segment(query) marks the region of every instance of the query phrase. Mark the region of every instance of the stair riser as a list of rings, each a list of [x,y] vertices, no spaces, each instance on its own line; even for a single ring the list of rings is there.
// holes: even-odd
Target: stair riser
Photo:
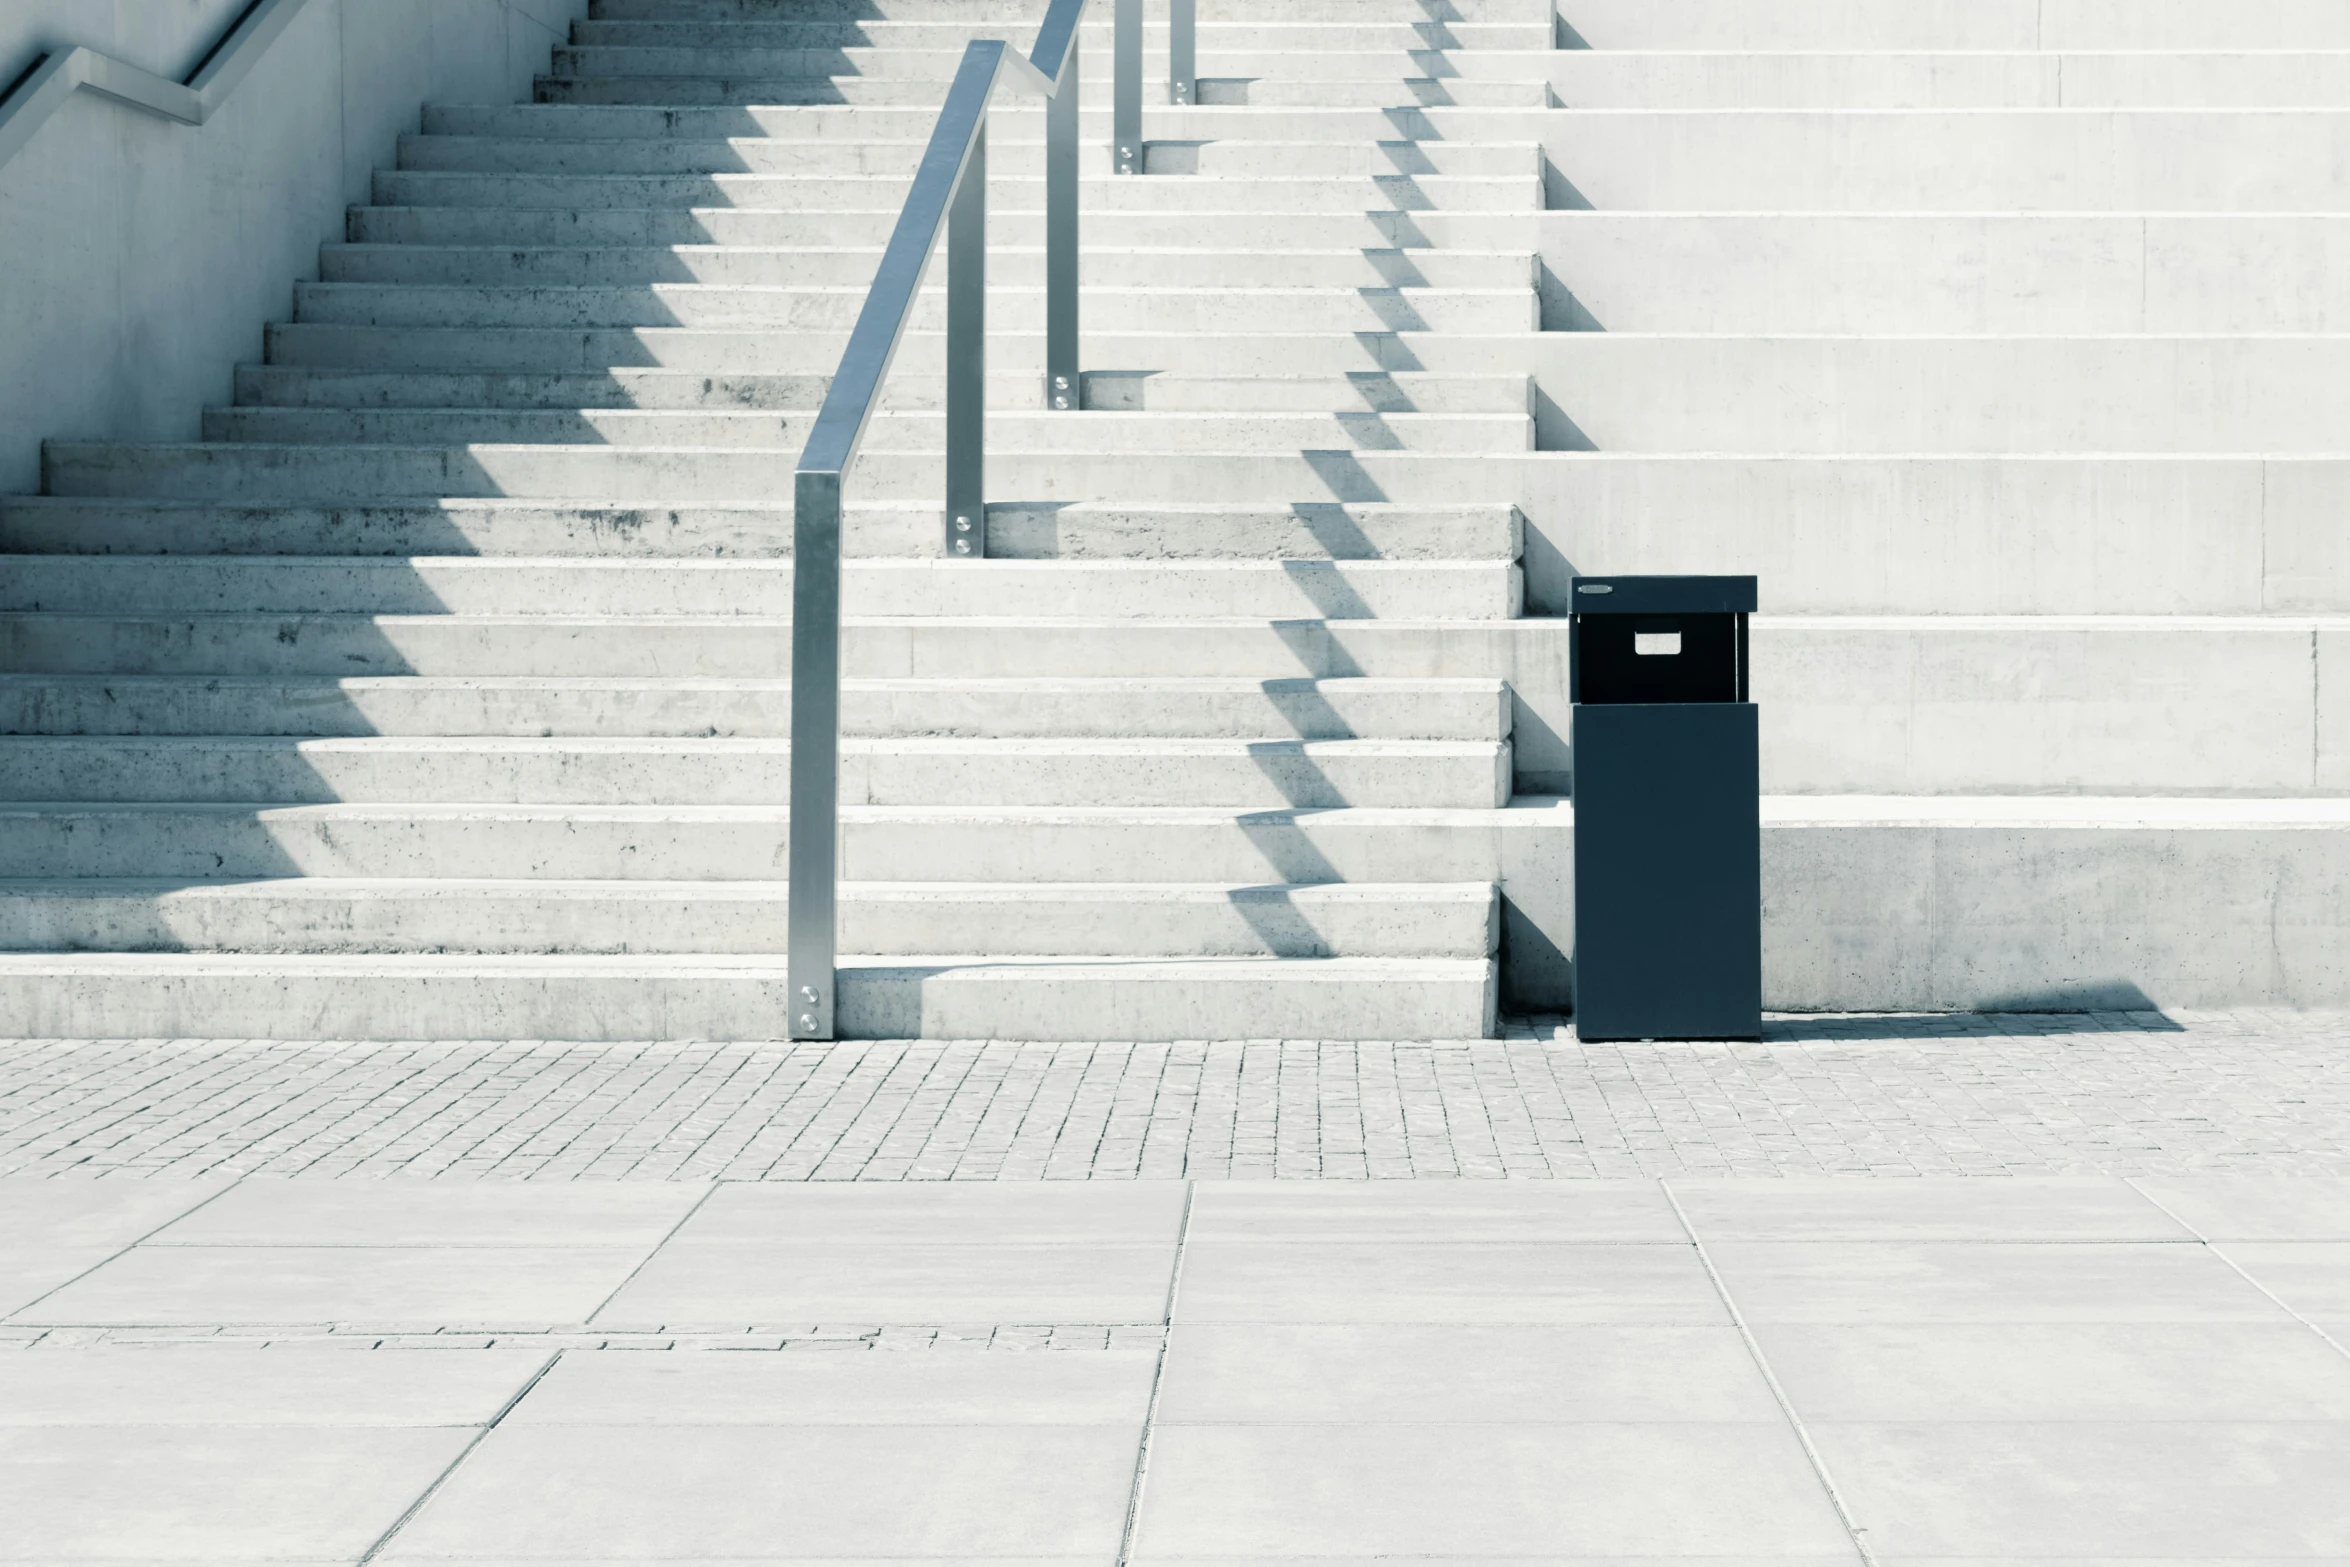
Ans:
[[[0,614],[0,647],[11,671],[21,673],[352,677],[390,675],[776,679],[789,674],[790,627],[779,621],[573,619],[544,615],[485,621],[448,617],[89,617]],[[1505,621],[1406,624],[1380,621],[1287,622],[1280,625],[1207,625],[1131,620],[1056,624],[1047,636],[1012,635],[998,622],[850,621],[844,626],[843,665],[850,678],[1053,678],[1075,667],[1100,678],[1314,676],[1477,678],[1508,666],[1517,628]]]
[[[882,20],[868,17],[855,20],[698,21],[675,19],[574,22],[569,43],[593,49],[644,48],[717,50],[728,60],[745,50],[960,51],[976,38],[1001,36],[1003,22]],[[1555,42],[1554,30],[1545,21],[1483,22],[1436,20],[1293,21],[1286,13],[1245,23],[1204,21],[1195,28],[1196,48],[1223,68],[1235,57],[1262,54],[1311,57],[1334,44],[1354,52],[1549,50]],[[1154,87],[1164,82],[1168,18],[1159,13],[1145,19],[1144,48]],[[1108,17],[1089,15],[1078,31],[1082,49],[1108,50],[1114,34]],[[1014,32],[1015,45],[1027,42]]]
[[[701,247],[362,247],[329,245],[321,255],[321,276],[329,282],[428,285],[581,287],[683,283],[753,287],[826,287],[864,289],[870,285],[881,256],[880,246],[858,249],[769,249]],[[1462,254],[1428,249],[1367,251],[1355,249],[1316,252],[1105,250],[1085,257],[1086,287],[1107,292],[1130,288],[1368,288],[1505,289],[1534,287],[1537,271],[1527,254]],[[990,250],[988,269],[993,288],[1042,287],[1045,256],[1036,248]],[[943,272],[931,280],[943,288]]]
[[[1539,346],[1539,378],[1594,449],[1606,451],[1768,452],[1794,454],[1979,452],[2015,454],[2096,452],[2325,453],[2341,451],[2350,421],[2350,338],[2005,339],[1638,338],[1610,332],[1549,335]]]
[[[596,884],[540,893],[523,886],[374,883],[347,890],[334,884],[290,882],[118,892],[60,883],[0,887],[0,951],[82,952],[781,954],[788,949],[786,888],[780,884],[742,884],[742,890]],[[1038,956],[1485,959],[1494,953],[1496,913],[1491,896],[1428,896],[1413,888],[1389,899],[1348,887],[1206,889],[1183,897],[1051,889],[947,889],[891,897],[850,883],[840,889],[838,937],[842,951],[872,956],[930,955],[985,938],[992,950]]]
[[[580,141],[755,139],[925,142],[934,127],[941,94],[924,104],[853,106],[841,103],[786,105],[664,106],[534,104],[516,105],[425,105],[420,122],[424,134]],[[1176,106],[1146,102],[1146,129],[1151,137],[1176,140],[1234,139],[1341,144],[1415,138],[1472,144],[1533,141],[1540,137],[1545,111],[1537,107],[1416,106],[1255,108],[1241,117],[1228,106]],[[1022,95],[998,95],[989,115],[991,156],[995,148],[1042,144],[1045,112]],[[1096,147],[1107,147],[1114,123],[1108,102],[1090,101],[1081,113],[1081,138]]]
[[[787,557],[793,552],[788,512],[770,508],[641,510],[481,502],[409,507],[249,508],[48,498],[0,502],[0,549],[46,554],[625,556],[634,559],[690,556]],[[989,508],[989,552],[993,559],[1314,559],[1515,560],[1521,544],[1519,521],[1509,508],[1312,507],[1196,512],[1115,508],[1024,509],[1001,504]],[[843,549],[853,558],[933,556],[940,548],[942,519],[936,506],[893,511],[854,508],[847,519]]]
[[[551,76],[556,79],[647,78],[763,79],[826,78],[835,82],[911,80],[940,84],[951,82],[974,33],[926,49],[892,42],[878,46],[779,48],[755,32],[738,32],[729,44],[700,47],[670,43],[639,45],[578,44],[553,50]],[[1391,85],[1400,79],[1524,82],[1538,79],[1551,47],[1545,40],[1519,50],[1425,47],[1416,39],[1405,47],[1372,47],[1340,28],[1318,28],[1266,49],[1219,45],[1201,67],[1209,80],[1246,79],[1303,82],[1355,81]],[[1166,82],[1167,57],[1163,40],[1157,50],[1146,45],[1143,63],[1155,87]],[[1087,72],[1082,84],[1088,94],[1107,102],[1110,83]]]
[[[2350,272],[2334,259],[2350,250],[2350,218],[2332,216],[1780,214],[1737,216],[1593,212],[1553,215],[1543,222],[1542,259],[1549,276],[1543,315],[1548,326],[1642,332],[2038,335],[2309,333],[2350,332]]]
[[[1667,9],[1643,0],[1573,0],[1562,9],[1583,47],[1601,50],[1682,49],[1758,50],[2185,50],[2350,48],[2350,15],[2327,0],[2244,0],[2219,8],[2197,0],[2136,0],[2119,6],[2108,0],[1879,0],[1832,6],[1755,6],[1748,0],[1685,0]]]
[[[791,561],[721,562],[584,559],[556,562],[483,558],[363,558],[59,556],[19,557],[0,584],[0,610],[113,615],[251,614],[789,616],[792,592]],[[852,561],[843,572],[843,612],[860,616],[1152,616],[1502,618],[1513,612],[1518,568],[1509,562],[1168,563]]]
[[[688,210],[650,206],[604,209],[509,208],[480,206],[359,207],[346,216],[346,238],[353,243],[522,246],[617,246],[882,247],[895,225],[901,191],[860,212],[751,211],[716,205]],[[1364,199],[1352,211],[1298,212],[1219,209],[1214,211],[1112,210],[1081,203],[1089,244],[1105,248],[1387,249],[1444,243],[1471,214],[1404,211]],[[1042,205],[990,208],[990,241],[1011,248],[1037,249],[1043,241]],[[1492,229],[1494,247],[1532,249],[1539,193],[1511,206],[1525,209]]]
[[[144,681],[123,677],[73,681],[0,676],[0,735],[567,736],[786,737],[790,728],[789,684],[661,686],[484,683]],[[842,691],[841,728],[847,736],[880,736],[1380,739],[1487,741],[1507,736],[1510,718],[1507,691],[1358,689],[1350,683],[1266,682],[1260,688],[1201,691],[1142,684],[1102,691],[945,685],[912,691],[851,683]]]
[[[789,750],[781,741],[607,743],[595,746],[465,744],[383,746],[372,742],[191,740],[177,742],[108,737],[0,740],[0,800],[95,802],[431,803],[448,801],[606,805],[766,805],[789,798]],[[1365,752],[1344,742],[1267,742],[1174,752],[1088,752],[1031,741],[1026,752],[849,740],[842,747],[838,782],[843,805],[1230,807],[1248,809],[1375,807],[1497,807],[1510,797],[1511,765],[1507,745],[1460,745],[1441,753]]]
[[[831,378],[817,375],[697,375],[690,372],[615,370],[598,374],[474,375],[243,365],[235,378],[237,402],[252,408],[451,408],[813,410],[821,404]],[[1371,372],[1349,376],[1236,377],[1103,372],[1081,375],[1080,405],[1094,411],[1314,413],[1325,417],[1361,410],[1393,414],[1528,414],[1533,400],[1523,376],[1447,377]],[[888,384],[878,418],[887,420],[899,411],[939,408],[944,396],[943,378],[906,376]],[[1042,407],[1042,381],[1026,374],[988,377],[989,410],[1032,416]]]
[[[1544,140],[1554,169],[1549,206],[1675,212],[2155,212],[2340,212],[2350,207],[2350,112],[2278,112],[1640,112],[1558,115]]]
[[[758,811],[409,808],[256,810],[231,806],[127,806],[34,811],[0,806],[0,875],[17,878],[143,877],[224,878],[275,876],[769,882],[785,872],[788,823],[781,807]],[[1500,880],[1501,837],[1489,812],[1394,818],[1374,812],[1292,815],[1276,810],[1237,823],[1229,813],[1174,812],[1160,820],[1090,820],[1080,811],[1034,824],[932,811],[913,815],[857,808],[844,813],[842,875],[849,880],[1130,883],[1136,881],[1260,885],[1269,881],[1462,882]]]
[[[669,329],[455,329],[278,325],[266,333],[268,360],[275,366],[520,374],[603,373],[616,369],[653,368],[726,376],[785,373],[830,376],[846,345],[847,331],[760,332]],[[1383,330],[1351,333],[1222,335],[1088,332],[1087,353],[1099,363],[1141,366],[1170,377],[1263,376],[1357,377],[1420,370],[1433,352],[1450,361],[1446,374],[1524,376],[1531,343],[1523,336],[1443,342],[1416,333],[1408,343]],[[917,407],[937,400],[946,344],[942,333],[915,330],[903,338],[884,405]],[[1041,389],[1044,337],[999,330],[988,337],[990,375],[1006,380],[1025,376]],[[1099,388],[1115,374],[1096,371],[1085,378]]]
[[[815,413],[465,410],[373,410],[235,408],[207,410],[201,432],[208,442],[429,445],[575,443],[624,448],[721,448],[800,453],[815,426]],[[1370,413],[1338,418],[1266,413],[1251,417],[1159,415],[1146,421],[1117,417],[997,413],[988,420],[991,441],[1018,453],[1153,453],[1372,449],[1477,452],[1532,449],[1535,425],[1525,415],[1393,415]],[[876,416],[861,449],[867,453],[938,452],[945,443],[944,415]]]
[[[1816,109],[2217,108],[2350,107],[2350,54],[2260,53],[2019,52],[2003,54],[1715,54],[1560,51],[1545,60],[1550,89],[1569,108],[1809,108]]]
[[[286,446],[88,447],[53,443],[44,452],[46,493],[73,496],[161,496],[244,501],[374,502],[393,497],[521,497],[674,504],[702,502],[770,503],[791,493],[795,451],[626,450],[602,447],[369,448]],[[1194,456],[1081,453],[1042,455],[990,454],[987,483],[994,494],[1026,501],[1157,503],[1276,502],[1303,494],[1353,502],[1398,498],[1382,481],[1389,464],[1445,461],[1440,454],[1341,451],[1326,453],[1231,453],[1210,464]],[[860,501],[928,500],[943,494],[943,458],[908,452],[860,464],[850,478]],[[1428,499],[1457,499],[1457,491],[1425,494]]]
[[[181,979],[158,975],[52,982],[0,972],[0,1005],[31,1037],[434,1038],[781,1040],[788,1032],[789,985],[778,966],[753,975],[513,977],[308,977]],[[1336,980],[1311,974],[1226,980],[1209,971],[1150,978],[1097,969],[1074,977],[1014,969],[933,978],[923,971],[849,971],[838,986],[834,1029],[840,1038],[1155,1040],[1182,1038],[1457,1039],[1489,1037],[1496,1003],[1493,964],[1458,964],[1459,977],[1357,969]]]
[[[605,176],[722,174],[861,175],[911,180],[924,142],[827,138],[693,142],[681,139],[578,140],[409,136],[400,142],[397,167],[402,171]],[[1431,141],[1389,140],[1369,145],[1312,141],[1287,143],[1253,137],[1249,140],[1155,140],[1146,147],[1147,174],[1365,177],[1380,176],[1498,176],[1532,178],[1540,173],[1540,149],[1530,143],[1453,145]],[[1038,175],[1044,167],[1044,146],[1038,139],[990,139],[990,178]]]
[[[785,78],[741,79],[611,76],[587,78],[540,78],[535,89],[539,103],[611,106],[853,105],[934,106],[944,97],[945,80],[878,78]],[[1300,107],[1454,106],[1496,108],[1543,108],[1550,90],[1540,81],[1467,81],[1451,79],[1332,81],[1251,81],[1233,78],[1200,78],[1198,88],[1202,105]],[[1108,101],[1102,88],[1088,88],[1088,100]]]
[[[1035,27],[1040,15],[1032,0],[592,0],[588,15],[595,21],[707,22],[868,21],[944,23],[993,30],[1012,28],[1015,41],[1026,42],[1019,29]],[[1418,0],[1284,0],[1280,19],[1293,23],[1414,24],[1429,21],[1428,6]],[[1545,23],[1546,0],[1446,0],[1447,21],[1478,24]],[[1196,10],[1201,28],[1265,21],[1261,0],[1203,0]],[[1105,9],[1088,13],[1085,37],[1099,34],[1109,15]],[[1154,36],[1166,25],[1163,11],[1145,16],[1146,36]]]
[[[646,208],[733,208],[798,214],[804,220],[828,213],[892,212],[903,202],[909,178],[751,175],[589,177],[381,171],[374,177],[375,204],[393,207],[488,207],[502,212],[534,209],[563,213]],[[1533,210],[1543,204],[1540,178],[1531,170],[1511,177],[1381,175],[1323,179],[1090,179],[1081,186],[1080,209],[1091,212],[1145,212],[1157,215],[1213,213],[1357,213],[1371,209]],[[1011,212],[1043,210],[1042,177],[997,176],[990,179],[990,194]]]
[[[787,289],[659,286],[643,288],[491,288],[316,284],[297,288],[296,320],[303,323],[435,328],[654,327],[847,332],[866,301],[863,288],[803,292]],[[1432,331],[1500,333],[1534,331],[1539,323],[1536,296],[1531,287],[1489,294],[1374,288],[1329,293],[1294,291],[1099,292],[1084,298],[1084,314],[1098,330],[1185,333]],[[1039,290],[1006,290],[989,301],[989,324],[999,330],[1038,333],[1045,329],[1045,295]],[[946,327],[944,291],[926,295],[909,314],[910,327],[937,333]]]

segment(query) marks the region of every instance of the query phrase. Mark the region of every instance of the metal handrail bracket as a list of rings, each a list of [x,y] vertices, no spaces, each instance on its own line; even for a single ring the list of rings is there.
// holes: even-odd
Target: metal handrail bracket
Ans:
[[[82,45],[43,57],[0,101],[0,165],[5,165],[76,90],[86,90],[129,107],[193,127],[207,122],[309,0],[256,0],[181,84],[94,49]]]
[[[1054,0],[1030,59],[1020,59],[999,39],[968,44],[795,473],[787,974],[789,1034],[794,1039],[831,1039],[836,1026],[842,533],[845,477],[877,404],[944,228],[947,265],[945,553],[972,559],[986,554],[984,462],[987,114],[998,82],[1008,76],[1047,98],[1047,408],[1073,410],[1081,403],[1078,348],[1078,28],[1087,0]]]

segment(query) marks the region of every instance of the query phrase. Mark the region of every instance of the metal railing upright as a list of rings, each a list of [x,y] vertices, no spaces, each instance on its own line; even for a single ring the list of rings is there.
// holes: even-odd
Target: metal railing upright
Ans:
[[[843,482],[878,402],[943,229],[947,256],[944,548],[947,557],[977,559],[986,555],[985,457],[987,116],[998,83],[1011,77],[1046,99],[1046,408],[1071,412],[1081,407],[1079,249],[1080,112],[1078,31],[1088,0],[1053,0],[1029,57],[1021,59],[1000,39],[968,44],[795,473],[788,919],[789,1037],[829,1040],[836,1023]],[[1141,173],[1142,0],[1115,0],[1112,169],[1119,174]],[[1193,102],[1193,0],[1171,0],[1170,102]]]

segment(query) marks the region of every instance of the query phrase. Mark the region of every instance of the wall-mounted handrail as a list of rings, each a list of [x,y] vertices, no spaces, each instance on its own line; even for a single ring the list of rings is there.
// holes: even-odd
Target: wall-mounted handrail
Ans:
[[[844,478],[873,413],[944,228],[947,254],[945,554],[976,559],[986,553],[984,469],[986,118],[998,82],[1011,75],[1047,98],[1046,192],[1047,266],[1047,408],[1074,410],[1081,404],[1078,350],[1078,28],[1087,0],[1053,0],[1031,57],[1023,60],[998,39],[968,44],[795,473],[788,912],[789,1034],[796,1039],[830,1039],[835,1025],[842,525]],[[1120,13],[1140,0],[1119,0]]]
[[[0,101],[0,165],[5,165],[76,90],[84,90],[178,123],[197,127],[209,120],[309,0],[256,0],[212,48],[185,82],[175,82],[98,50],[78,46],[42,57]]]

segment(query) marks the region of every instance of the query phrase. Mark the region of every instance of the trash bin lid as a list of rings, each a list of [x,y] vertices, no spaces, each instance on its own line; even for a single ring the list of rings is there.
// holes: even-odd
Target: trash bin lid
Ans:
[[[1719,614],[1754,613],[1757,600],[1756,576],[1645,575],[1647,576],[1572,577],[1571,613],[1578,614]]]

